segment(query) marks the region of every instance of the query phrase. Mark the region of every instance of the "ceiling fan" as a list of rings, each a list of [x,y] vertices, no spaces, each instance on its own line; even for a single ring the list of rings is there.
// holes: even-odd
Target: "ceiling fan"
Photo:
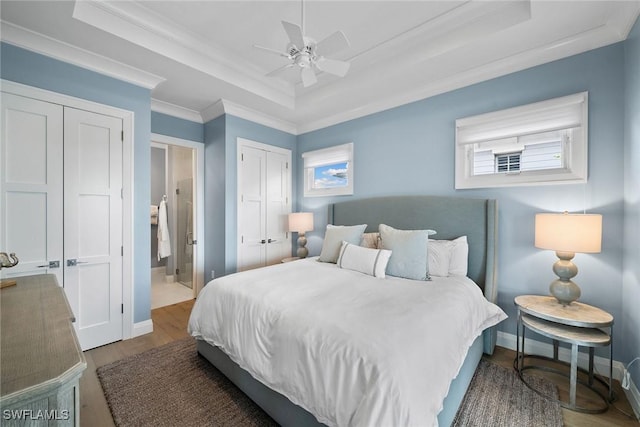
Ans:
[[[289,59],[291,62],[267,74],[269,77],[289,68],[296,67],[301,68],[301,79],[304,87],[311,86],[317,82],[316,70],[343,77],[347,74],[350,66],[349,62],[328,58],[324,55],[330,55],[341,51],[349,47],[349,42],[342,31],[337,31],[319,42],[312,38],[304,35],[304,3],[302,0],[301,11],[301,26],[285,21],[281,21],[289,40],[284,52],[274,49],[257,45],[253,46]]]

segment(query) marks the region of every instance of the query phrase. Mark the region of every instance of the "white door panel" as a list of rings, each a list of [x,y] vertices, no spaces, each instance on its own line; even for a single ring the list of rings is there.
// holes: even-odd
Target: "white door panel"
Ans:
[[[267,243],[266,266],[280,262],[284,258],[291,256],[291,243],[288,237],[288,214],[290,210],[288,202],[288,166],[287,157],[283,154],[272,152],[267,152],[266,185],[267,189],[266,206],[266,231]]]
[[[65,144],[64,148],[65,216],[65,287],[71,307],[77,317],[76,326],[81,345],[84,350],[122,339],[122,170],[122,119],[65,107]]]
[[[264,178],[266,157],[264,151],[248,147],[242,147],[240,152],[242,166],[238,172],[240,195],[239,223],[241,232],[240,239],[241,250],[240,248],[239,271],[250,269],[265,265],[266,248],[265,231],[265,182]]]
[[[1,126],[0,173],[0,250],[4,252],[15,252],[20,260],[18,265],[10,269],[3,269],[0,273],[2,277],[12,277],[25,275],[50,273],[55,275],[60,286],[64,285],[63,268],[49,268],[50,263],[59,262],[60,267],[63,259],[63,108],[58,105],[3,93]]]

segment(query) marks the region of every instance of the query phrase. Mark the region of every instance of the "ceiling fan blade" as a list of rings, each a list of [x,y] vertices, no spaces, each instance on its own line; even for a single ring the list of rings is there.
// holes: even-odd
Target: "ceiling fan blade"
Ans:
[[[349,43],[346,37],[342,31],[337,31],[327,37],[321,41],[317,43],[316,48],[316,54],[319,56],[324,56],[339,52],[349,47]]]
[[[265,75],[270,77],[275,75],[287,69],[295,66],[295,64],[291,63],[289,63],[272,71]]]
[[[258,49],[266,51],[270,53],[273,53],[286,58],[288,58],[290,57],[286,54],[282,52],[275,49],[270,48],[254,44],[253,47]]]
[[[305,67],[307,68],[302,68],[301,74],[303,86],[308,87],[316,83],[317,83],[317,78],[315,74],[315,73],[311,67]]]
[[[350,67],[350,63],[348,62],[338,60],[323,58],[319,58],[316,64],[317,68],[322,71],[335,75],[342,77],[346,75]]]
[[[300,26],[282,20],[282,24],[286,32],[291,43],[295,45],[299,49],[297,50],[302,50],[305,46],[304,37]]]

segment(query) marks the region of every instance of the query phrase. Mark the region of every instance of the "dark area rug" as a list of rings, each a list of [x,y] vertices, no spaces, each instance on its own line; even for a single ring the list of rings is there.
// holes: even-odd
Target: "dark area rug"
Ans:
[[[116,426],[276,426],[275,422],[205,359],[197,354],[194,339],[186,338],[98,368],[97,373]],[[500,367],[482,360],[454,422],[455,426],[562,426],[562,414],[559,406],[542,398],[522,384],[513,370]],[[543,380],[542,389],[550,393],[558,393],[554,385]]]

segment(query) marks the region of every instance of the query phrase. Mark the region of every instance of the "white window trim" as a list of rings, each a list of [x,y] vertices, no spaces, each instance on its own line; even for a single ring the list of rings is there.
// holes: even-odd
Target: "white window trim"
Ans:
[[[588,166],[588,91],[572,95],[456,120],[455,163],[455,189],[461,189],[531,185],[581,183],[587,182]],[[571,127],[580,127],[580,134],[572,143],[571,148],[567,150],[566,167],[564,168],[479,175],[473,175],[473,151],[468,149],[469,145],[485,141],[512,137]]]
[[[302,153],[303,163],[304,187],[304,197],[317,197],[343,195],[352,195],[354,192],[354,180],[353,143],[349,143],[318,150]],[[320,166],[333,164],[340,162],[348,162],[349,166],[347,172],[347,186],[332,188],[313,188],[314,176],[314,169]]]

